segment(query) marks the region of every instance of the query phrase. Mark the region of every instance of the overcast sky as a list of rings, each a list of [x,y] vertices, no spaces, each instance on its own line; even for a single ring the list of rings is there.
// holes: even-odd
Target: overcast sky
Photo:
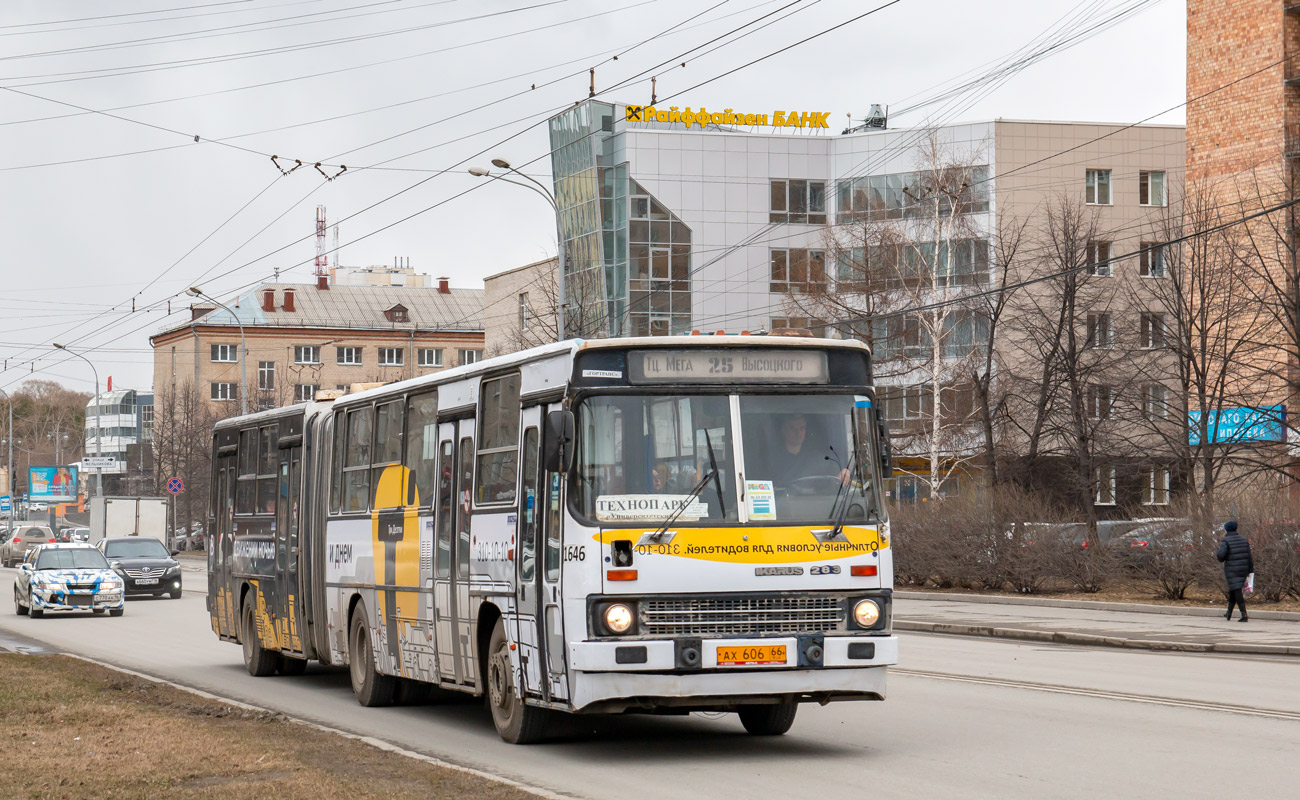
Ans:
[[[1179,0],[901,0],[875,13],[698,88],[692,87],[850,19],[890,0],[116,0],[5,0],[0,5],[0,195],[2,248],[0,356],[8,360],[0,388],[44,376],[85,391],[92,387],[89,368],[49,347],[54,340],[90,350],[103,381],[110,374],[119,388],[149,388],[153,370],[147,336],[186,309],[185,288],[196,284],[222,298],[281,269],[282,280],[310,280],[316,204],[326,205],[331,226],[339,221],[343,265],[384,264],[404,256],[419,272],[450,276],[454,286],[481,288],[483,276],[555,253],[554,219],[543,201],[527,191],[470,177],[464,169],[499,155],[549,181],[545,117],[588,94],[588,67],[595,65],[598,92],[657,65],[659,97],[682,93],[672,105],[765,112],[776,109],[830,111],[834,131],[876,102],[905,109],[962,77],[973,77],[1051,32],[1076,32],[1123,8],[1140,12],[991,86],[965,93],[954,103],[892,117],[890,126],[1000,118],[1133,122],[1183,102],[1185,87],[1185,4]],[[294,159],[349,167],[331,182],[309,165],[283,177],[270,160],[272,153],[291,166]],[[639,103],[649,100],[649,75],[601,97]],[[765,15],[770,16],[684,58],[680,55]],[[1181,107],[1156,122],[1183,123]]]

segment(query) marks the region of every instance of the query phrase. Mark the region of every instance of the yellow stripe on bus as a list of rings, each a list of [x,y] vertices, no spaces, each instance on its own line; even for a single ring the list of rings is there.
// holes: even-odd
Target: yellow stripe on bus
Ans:
[[[841,559],[878,552],[889,547],[888,536],[882,536],[876,528],[844,526],[843,536],[832,542],[820,542],[813,532],[829,531],[832,526],[779,527],[679,528],[669,542],[657,544],[637,544],[643,535],[654,531],[639,529],[623,529],[607,530],[593,535],[593,539],[605,546],[616,540],[632,540],[636,554],[651,556],[669,556],[727,563],[795,563]]]

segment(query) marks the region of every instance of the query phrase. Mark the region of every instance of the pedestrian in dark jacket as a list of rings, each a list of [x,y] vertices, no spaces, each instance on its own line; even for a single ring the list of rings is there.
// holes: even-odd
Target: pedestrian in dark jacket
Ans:
[[[1224,564],[1224,572],[1229,592],[1228,608],[1224,618],[1230,619],[1235,605],[1241,611],[1240,622],[1248,621],[1243,591],[1247,577],[1254,572],[1253,558],[1247,539],[1237,531],[1237,521],[1231,520],[1224,524],[1225,535],[1219,544],[1216,555],[1217,559]]]

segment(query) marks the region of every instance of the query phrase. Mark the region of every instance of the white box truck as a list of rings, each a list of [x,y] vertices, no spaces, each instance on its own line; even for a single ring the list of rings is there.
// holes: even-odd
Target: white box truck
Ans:
[[[90,544],[96,544],[105,538],[135,535],[157,539],[166,545],[168,511],[168,499],[160,497],[93,497],[90,506]]]

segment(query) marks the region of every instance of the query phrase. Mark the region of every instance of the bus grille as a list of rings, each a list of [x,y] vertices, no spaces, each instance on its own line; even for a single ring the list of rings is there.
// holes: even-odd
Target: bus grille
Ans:
[[[681,636],[713,636],[758,635],[781,633],[808,633],[840,629],[844,627],[842,598],[826,596],[750,596],[752,597],[647,599],[641,603],[642,633],[650,635]]]

